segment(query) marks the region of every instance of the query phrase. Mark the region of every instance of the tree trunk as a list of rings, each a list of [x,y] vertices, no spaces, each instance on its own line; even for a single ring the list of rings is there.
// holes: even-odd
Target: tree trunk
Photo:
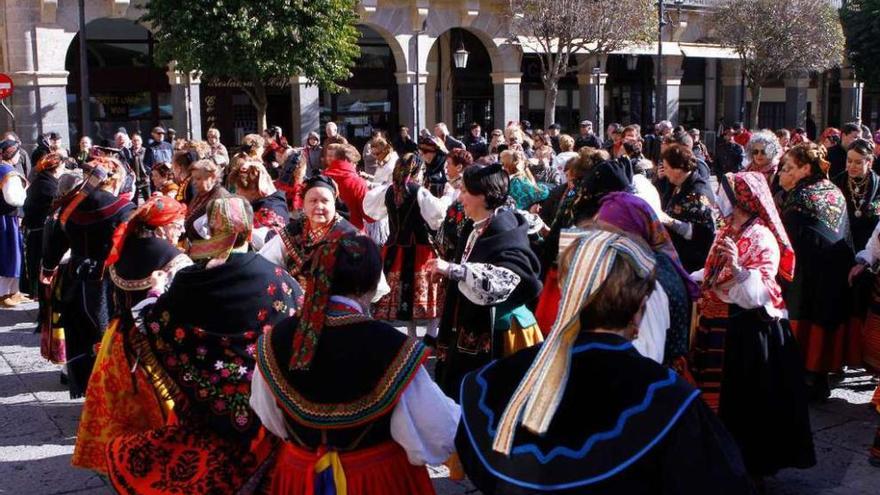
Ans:
[[[544,81],[544,120],[542,128],[547,129],[549,125],[555,122],[555,110],[558,93],[558,81],[554,79],[555,80]]]
[[[252,80],[253,88],[242,87],[243,91],[249,96],[257,114],[256,118],[257,132],[260,135],[267,127],[267,112],[268,102],[264,82],[258,79]]]
[[[751,109],[749,123],[749,129],[753,131],[758,130],[759,117],[762,89],[761,85],[757,83],[749,83],[749,85],[751,96]]]

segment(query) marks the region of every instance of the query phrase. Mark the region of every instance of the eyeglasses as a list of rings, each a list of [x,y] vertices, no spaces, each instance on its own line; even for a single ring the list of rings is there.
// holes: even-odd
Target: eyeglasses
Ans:
[[[766,156],[767,154],[765,150],[763,149],[752,149],[751,152],[752,155],[762,155]]]

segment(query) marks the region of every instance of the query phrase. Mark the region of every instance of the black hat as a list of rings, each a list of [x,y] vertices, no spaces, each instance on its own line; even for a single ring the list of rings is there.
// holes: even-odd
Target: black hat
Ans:
[[[548,126],[548,129],[555,130],[561,130],[561,128],[560,124],[556,123],[553,123]]]

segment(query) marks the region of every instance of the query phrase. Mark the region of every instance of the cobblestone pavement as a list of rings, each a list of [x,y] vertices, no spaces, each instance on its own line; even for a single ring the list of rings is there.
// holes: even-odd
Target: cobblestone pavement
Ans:
[[[82,400],[70,400],[65,388],[60,385],[58,367],[42,360],[39,354],[39,337],[32,333],[35,311],[32,305],[14,310],[0,310],[0,494],[101,494],[112,493],[103,479],[92,472],[71,467],[70,462]],[[876,382],[862,372],[850,373],[828,403],[813,406],[811,411],[819,464],[810,470],[787,470],[767,480],[768,493],[775,495],[875,495],[880,493],[880,469],[871,467],[865,459],[879,417],[867,405]],[[449,481],[443,468],[430,469],[439,495],[478,493],[469,483]]]

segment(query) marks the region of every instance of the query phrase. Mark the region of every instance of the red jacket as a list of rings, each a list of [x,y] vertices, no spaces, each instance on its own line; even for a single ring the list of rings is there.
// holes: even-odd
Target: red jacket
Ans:
[[[350,223],[360,230],[364,229],[365,221],[373,222],[365,214],[363,208],[363,201],[368,189],[366,181],[359,176],[355,165],[345,160],[334,160],[330,164],[324,171],[324,175],[333,179],[337,184],[339,188],[340,199],[347,207],[350,213]]]

